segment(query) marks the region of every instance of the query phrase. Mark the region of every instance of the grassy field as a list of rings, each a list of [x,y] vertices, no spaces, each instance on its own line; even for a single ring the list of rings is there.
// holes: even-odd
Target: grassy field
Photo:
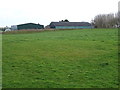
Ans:
[[[0,90],[2,87],[2,34],[0,34]]]
[[[2,53],[3,57],[2,61],[3,69],[3,88],[118,88],[118,54],[117,56],[118,50],[118,44],[117,46],[118,40],[118,30],[116,29],[85,29],[81,30],[70,30],[52,31],[48,31],[35,33],[23,34],[3,34],[2,39],[3,39],[2,46],[3,44],[3,49]]]

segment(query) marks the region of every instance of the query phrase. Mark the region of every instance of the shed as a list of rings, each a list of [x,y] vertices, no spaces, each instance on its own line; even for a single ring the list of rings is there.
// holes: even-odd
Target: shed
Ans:
[[[49,26],[51,27],[49,28],[60,29],[82,29],[86,28],[86,29],[90,28],[94,28],[93,27],[90,23],[86,22],[51,22]]]
[[[17,29],[19,30],[24,29],[44,29],[44,25],[37,24],[31,23],[25,23],[27,24],[23,24],[17,25]]]

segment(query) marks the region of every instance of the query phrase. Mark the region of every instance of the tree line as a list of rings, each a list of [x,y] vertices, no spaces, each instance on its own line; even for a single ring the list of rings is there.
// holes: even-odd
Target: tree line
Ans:
[[[119,12],[115,14],[112,13],[108,14],[100,14],[94,17],[94,20],[92,20],[92,26],[93,24],[95,28],[116,28],[120,27],[120,12]]]

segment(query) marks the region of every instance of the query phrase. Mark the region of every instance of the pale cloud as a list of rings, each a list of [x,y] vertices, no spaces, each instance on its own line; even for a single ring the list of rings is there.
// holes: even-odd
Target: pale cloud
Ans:
[[[46,25],[50,23],[52,21],[58,21],[62,19],[67,19],[70,21],[86,21],[90,22],[94,17],[94,16],[98,14],[109,13],[116,13],[118,9],[118,1],[120,0],[1,0],[0,2],[2,3],[0,6],[0,13],[1,11],[0,18],[0,26],[4,26],[9,25],[7,26],[18,24],[30,22],[43,24]]]

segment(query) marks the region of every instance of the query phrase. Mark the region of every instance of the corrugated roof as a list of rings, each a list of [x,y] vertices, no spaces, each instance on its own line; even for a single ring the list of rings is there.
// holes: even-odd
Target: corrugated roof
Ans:
[[[24,24],[20,24],[17,26],[26,25],[39,25],[41,24],[30,23],[26,23]]]
[[[91,26],[91,24],[87,22],[51,22],[50,26],[51,25],[58,26]]]

